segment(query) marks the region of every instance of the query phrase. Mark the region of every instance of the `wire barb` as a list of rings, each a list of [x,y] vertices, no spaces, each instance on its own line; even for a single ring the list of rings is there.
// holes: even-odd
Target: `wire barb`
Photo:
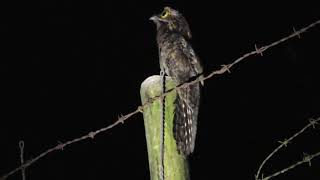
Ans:
[[[58,150],[59,149],[63,151],[65,146],[65,144],[61,143],[63,142],[58,141],[58,145],[56,146]]]
[[[263,55],[263,54],[260,48],[259,49],[255,43],[255,49],[256,53],[261,55],[262,57]]]
[[[301,39],[300,32],[298,32],[296,31],[294,25],[293,27],[293,31],[296,36],[298,36],[299,39]]]
[[[305,153],[303,153],[303,161],[309,164],[310,167],[311,165],[311,159],[312,159],[309,154]]]
[[[222,69],[227,72],[231,74],[230,67],[232,66],[229,64],[225,65],[224,63],[222,66],[221,64]]]
[[[91,132],[87,135],[92,139],[94,139],[94,138],[96,134],[95,132]]]
[[[279,141],[277,142],[281,143],[282,146],[287,147],[287,146],[289,143],[290,142],[286,139],[283,141]]]
[[[320,124],[318,123],[319,119],[317,120],[312,118],[310,119],[309,120],[310,123],[314,130],[316,127],[316,125]]]

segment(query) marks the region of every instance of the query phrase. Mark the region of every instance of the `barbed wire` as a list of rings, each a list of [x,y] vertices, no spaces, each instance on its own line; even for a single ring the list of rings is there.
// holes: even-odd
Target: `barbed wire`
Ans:
[[[133,111],[123,116],[119,117],[117,121],[112,124],[108,126],[95,131],[92,131],[87,134],[64,143],[60,143],[57,145],[45,151],[34,158],[25,162],[25,163],[0,177],[0,180],[4,180],[15,173],[20,170],[25,169],[48,154],[54,151],[59,150],[63,150],[67,146],[83,140],[91,138],[93,139],[96,135],[101,133],[109,129],[110,129],[119,124],[122,123],[134,115],[140,113],[138,112],[143,112],[143,109],[155,101],[160,99],[168,95],[171,91],[180,89],[202,81],[204,81],[216,75],[223,74],[227,72],[231,73],[230,68],[237,64],[243,60],[253,55],[257,54],[262,56],[262,53],[270,48],[280,44],[284,42],[297,36],[299,38],[301,37],[300,34],[304,33],[311,28],[315,27],[316,25],[320,24],[320,20],[318,20],[301,29],[300,28],[297,32],[294,27],[292,33],[285,37],[265,46],[259,48],[255,44],[255,50],[245,54],[237,59],[231,63],[226,65],[221,65],[221,68],[212,72],[206,76],[200,76],[195,80],[178,85],[174,88],[168,90],[164,93],[160,95],[150,99],[145,103],[138,107]]]
[[[304,155],[303,159],[300,161],[288,167],[273,174],[266,177],[264,177],[261,175],[262,176],[261,179],[259,179],[260,174],[262,169],[267,161],[276,153],[282,148],[285,147],[287,147],[288,143],[292,142],[295,138],[304,132],[310,127],[316,128],[315,127],[315,125],[320,123],[320,117],[316,119],[310,119],[308,124],[299,131],[292,136],[288,139],[283,141],[279,141],[279,143],[282,143],[276,148],[275,148],[273,152],[271,152],[261,164],[259,168],[255,177],[256,180],[263,180],[267,180],[273,177],[277,176],[290,170],[304,163],[309,163],[310,167],[311,165],[311,160],[316,157],[319,156],[320,156],[320,152],[318,152],[312,155]]]

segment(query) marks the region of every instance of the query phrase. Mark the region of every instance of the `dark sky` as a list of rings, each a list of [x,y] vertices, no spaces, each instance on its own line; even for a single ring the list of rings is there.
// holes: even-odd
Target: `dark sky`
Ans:
[[[147,19],[154,14],[161,12],[164,6],[175,8],[185,15],[193,33],[192,45],[204,64],[206,74],[254,49],[254,44],[260,46],[271,43],[291,33],[293,28],[298,29],[320,19],[319,6],[298,4],[252,4],[225,2],[224,4],[211,2],[157,1],[138,2],[132,1],[97,1],[93,2],[63,1],[44,1],[7,4],[2,6],[0,27],[1,37],[0,77],[1,83],[0,148],[0,174],[6,173],[19,165],[19,140],[25,140],[25,153],[26,159],[34,158],[40,153],[51,147],[113,123],[119,115],[128,113],[141,104],[139,95],[140,85],[147,77],[159,73],[158,57],[155,36],[155,26]],[[195,151],[190,159],[191,179],[215,179],[221,175],[225,179],[253,179],[259,165],[268,154],[278,145],[278,141],[288,138],[308,123],[308,118],[316,118],[320,116],[319,104],[320,100],[320,53],[320,25],[301,35],[301,39],[295,38],[264,52],[263,56],[252,56],[231,69],[232,73],[218,76],[206,81],[203,90]],[[27,179],[39,180],[68,179],[149,179],[147,152],[142,115],[138,114],[125,123],[97,136],[94,140],[86,140],[52,153],[27,169]],[[264,174],[270,174],[302,159],[304,152],[311,154],[320,151],[319,129],[309,130],[277,155],[267,164]],[[311,167],[304,165],[277,179],[319,179],[320,158],[314,160]],[[20,174],[9,179],[21,179]]]

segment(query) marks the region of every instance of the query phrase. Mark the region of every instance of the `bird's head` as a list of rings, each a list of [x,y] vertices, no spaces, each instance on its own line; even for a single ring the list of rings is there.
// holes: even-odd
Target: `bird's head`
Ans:
[[[188,24],[186,20],[181,13],[180,13],[176,10],[173,9],[169,7],[165,7],[163,11],[160,14],[152,16],[150,19],[151,20],[156,24],[158,32],[160,29],[171,32],[176,32],[182,34],[185,38],[190,39],[192,35]]]

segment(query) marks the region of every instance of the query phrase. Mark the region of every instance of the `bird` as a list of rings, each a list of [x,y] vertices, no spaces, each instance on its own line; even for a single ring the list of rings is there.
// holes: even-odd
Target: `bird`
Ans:
[[[167,6],[163,10],[160,14],[154,15],[149,19],[156,25],[157,36],[156,37],[159,53],[159,62],[161,71],[173,79],[173,80],[177,86],[195,79],[196,78],[203,75],[203,67],[198,57],[189,42],[192,37],[190,28],[185,18],[179,11]],[[173,126],[173,133],[179,153],[188,156],[194,151],[197,129],[197,123],[200,100],[200,89],[203,84],[203,80],[191,85],[177,89],[177,96],[174,103],[175,108]]]

